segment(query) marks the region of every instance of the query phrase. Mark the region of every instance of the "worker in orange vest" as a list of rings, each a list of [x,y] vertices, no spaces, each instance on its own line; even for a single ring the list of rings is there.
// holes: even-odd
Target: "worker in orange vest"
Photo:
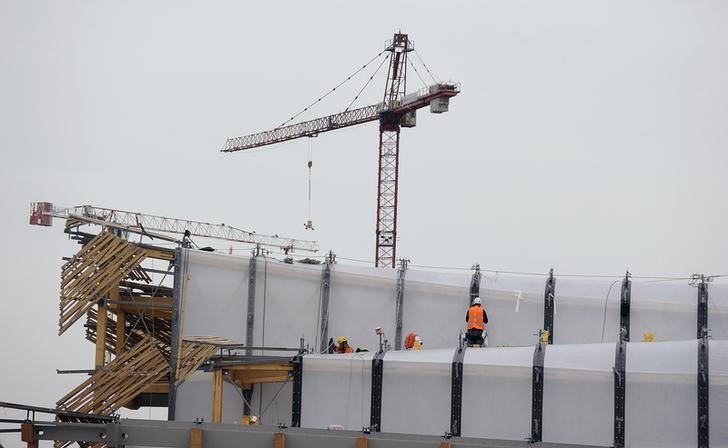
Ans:
[[[337,339],[337,344],[334,345],[333,349],[334,353],[353,353],[354,351],[348,343],[348,339],[344,336],[339,336]]]
[[[486,312],[479,297],[475,297],[472,302],[471,306],[468,310],[466,314],[467,329],[466,338],[469,346],[486,346],[487,335],[486,326],[488,319]]]

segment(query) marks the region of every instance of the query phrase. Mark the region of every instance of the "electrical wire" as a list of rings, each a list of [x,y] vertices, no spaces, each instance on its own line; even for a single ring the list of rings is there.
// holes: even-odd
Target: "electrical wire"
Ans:
[[[276,130],[285,125],[304,113],[310,108],[328,96],[351,79],[363,70],[372,62],[382,55],[385,51],[381,51],[374,57],[365,64],[360,68],[350,75],[347,78],[315,101],[310,104],[302,110],[290,118],[279,125],[273,130]]]
[[[612,289],[614,285],[616,285],[619,281],[620,280],[616,280],[611,283],[611,284],[609,288],[605,297],[604,305],[603,320],[602,330],[601,335],[600,342],[604,342],[605,326],[606,322],[607,310],[608,299]]]

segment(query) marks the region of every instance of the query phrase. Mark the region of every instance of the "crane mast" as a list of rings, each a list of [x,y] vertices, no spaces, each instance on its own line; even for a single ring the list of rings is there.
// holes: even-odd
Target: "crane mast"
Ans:
[[[450,98],[460,93],[460,83],[448,82],[438,82],[410,94],[406,94],[407,80],[408,54],[414,50],[414,42],[410,40],[407,34],[397,33],[385,45],[385,52],[389,53],[388,74],[382,102],[376,104],[286,126],[280,126],[271,130],[228,139],[221,152],[233,152],[255,148],[304,137],[316,136],[321,133],[378,120],[379,124],[378,178],[375,246],[375,266],[395,268],[396,261],[399,167],[400,132],[402,127],[416,127],[416,110],[429,105],[432,113],[448,112]]]

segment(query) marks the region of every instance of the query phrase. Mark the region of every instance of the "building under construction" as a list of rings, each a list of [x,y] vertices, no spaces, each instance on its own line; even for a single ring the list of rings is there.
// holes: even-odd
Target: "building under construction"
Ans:
[[[96,346],[95,368],[79,385],[57,401],[56,410],[3,404],[26,410],[29,420],[22,425],[22,439],[32,447],[39,440],[55,440],[56,445],[111,446],[273,446],[385,446],[444,445],[515,446],[534,444],[566,446],[709,446],[728,444],[728,288],[704,276],[672,281],[631,277],[586,279],[546,271],[542,277],[487,272],[474,265],[471,272],[418,270],[402,260],[396,270],[340,264],[332,252],[320,263],[289,256],[297,240],[267,240],[282,251],[256,250],[248,257],[191,248],[190,232],[181,232],[176,247],[131,242],[128,234],[160,238],[162,225],[137,214],[137,224],[124,223],[124,212],[107,213],[93,207],[62,210],[43,204],[36,206],[35,222],[49,224],[45,216],[66,217],[66,232],[81,245],[80,251],[66,260],[61,270],[59,335],[74,325],[85,325],[87,339]],[[481,297],[490,318],[488,348],[467,347],[463,342],[464,312],[474,297]],[[168,422],[118,419],[118,410],[142,406],[168,407]],[[358,353],[330,354],[330,340],[344,334]],[[403,350],[405,334],[416,332],[424,342],[423,350]],[[45,411],[56,416],[51,423],[34,417]]]
[[[399,32],[365,68],[379,57],[389,70],[383,100],[375,104],[323,117],[229,140],[222,151],[244,150],[378,120],[379,150],[375,268],[340,263],[331,251],[323,259],[306,256],[318,250],[317,243],[243,231],[234,227],[89,206],[62,208],[38,202],[32,208],[31,224],[49,226],[54,218],[64,218],[66,233],[81,245],[61,266],[58,333],[83,324],[86,339],[95,346],[94,369],[80,372],[89,376],[57,401],[53,410],[4,402],[0,406],[25,413],[25,418],[4,419],[30,448],[49,439],[58,447],[79,446],[219,447],[366,448],[460,447],[571,446],[728,446],[728,287],[703,274],[684,278],[582,277],[545,270],[542,274],[504,273],[480,269],[436,271],[418,268],[396,255],[400,129],[416,125],[416,111],[428,105],[433,113],[447,112],[450,99],[461,92],[458,82],[436,82],[413,93],[407,92],[406,75],[415,43]],[[489,315],[487,346],[470,347],[464,342],[465,312],[477,296]],[[196,237],[255,244],[251,255],[234,255],[195,245]],[[167,422],[120,419],[119,410],[142,407],[167,408]],[[357,352],[332,354],[332,343],[342,335]],[[422,350],[407,350],[405,339],[415,333],[424,341]]]

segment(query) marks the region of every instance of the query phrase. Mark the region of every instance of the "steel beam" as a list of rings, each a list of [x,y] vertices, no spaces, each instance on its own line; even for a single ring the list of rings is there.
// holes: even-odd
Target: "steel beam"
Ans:
[[[705,277],[701,275],[701,279],[698,285],[698,297],[697,320],[697,338],[703,338],[708,332],[708,286]]]
[[[553,269],[550,269],[549,276],[546,282],[544,300],[544,325],[543,329],[547,332],[549,344],[553,344],[555,297],[555,279],[553,275]]]
[[[329,321],[329,307],[331,284],[331,272],[332,266],[335,262],[335,255],[330,251],[323,265],[321,281],[321,304],[319,325],[320,327],[320,353],[328,353],[329,345],[328,327]]]
[[[396,305],[395,328],[395,350],[403,350],[403,308],[405,288],[405,278],[407,267],[409,260],[401,259],[399,262],[396,291]]]
[[[251,348],[254,344],[254,329],[255,307],[256,283],[258,248],[255,248],[249,262],[248,270],[249,278],[248,285],[246,331],[245,345],[249,348],[246,348],[246,355],[252,355],[252,350]]]
[[[619,340],[616,345],[614,372],[614,448],[622,448],[625,446],[625,408],[626,386],[626,357],[627,343],[623,332]]]
[[[291,427],[301,427],[302,395],[302,387],[303,365],[303,355],[298,354],[292,362],[293,364],[293,380],[292,403],[292,410]]]
[[[176,400],[177,382],[176,374],[178,359],[178,353],[180,341],[180,327],[179,322],[181,306],[181,298],[184,282],[184,277],[187,271],[188,249],[177,247],[174,252],[174,266],[173,289],[171,321],[171,342],[169,364],[168,413],[168,420],[174,421],[176,412]]]
[[[451,405],[450,432],[452,436],[459,437],[461,433],[462,399],[463,375],[463,362],[467,346],[461,342],[460,346],[456,350],[453,359],[451,374]]]
[[[698,448],[709,448],[709,341],[706,333],[699,341],[698,346],[698,386],[697,390],[698,406],[697,422],[698,434]]]
[[[535,348],[533,357],[532,376],[532,406],[531,433],[530,442],[542,442],[543,418],[543,398],[544,376],[544,363],[546,346],[541,339]]]
[[[472,303],[473,299],[480,296],[481,272],[479,263],[477,263],[471,267],[474,271],[472,275],[470,286],[469,300],[467,306],[470,307]]]
[[[219,448],[237,448],[242,446],[256,448],[271,447],[276,434],[285,434],[286,444],[298,448],[344,448],[356,446],[358,440],[364,436],[372,447],[381,448],[432,448],[440,445],[443,437],[412,434],[382,433],[374,432],[362,435],[362,431],[353,431],[298,428],[281,428],[269,426],[245,426],[237,424],[219,424],[122,419],[119,423],[99,424],[48,423],[32,422],[32,436],[39,440],[53,440],[103,442],[109,447],[130,446],[167,448],[172,447],[178,448],[190,446],[192,429],[201,430],[203,446]],[[459,448],[527,448],[532,446],[528,440],[509,441],[473,438],[457,438],[448,441]],[[584,445],[576,445],[541,443],[540,448],[597,448]]]
[[[381,432],[381,412],[382,394],[383,372],[383,359],[386,352],[384,351],[378,351],[375,355],[372,361],[371,384],[371,396],[370,419],[370,431],[377,432]]]
[[[631,297],[631,275],[628,271],[622,283],[620,301],[620,338],[624,338],[627,343],[630,339],[630,319]]]

